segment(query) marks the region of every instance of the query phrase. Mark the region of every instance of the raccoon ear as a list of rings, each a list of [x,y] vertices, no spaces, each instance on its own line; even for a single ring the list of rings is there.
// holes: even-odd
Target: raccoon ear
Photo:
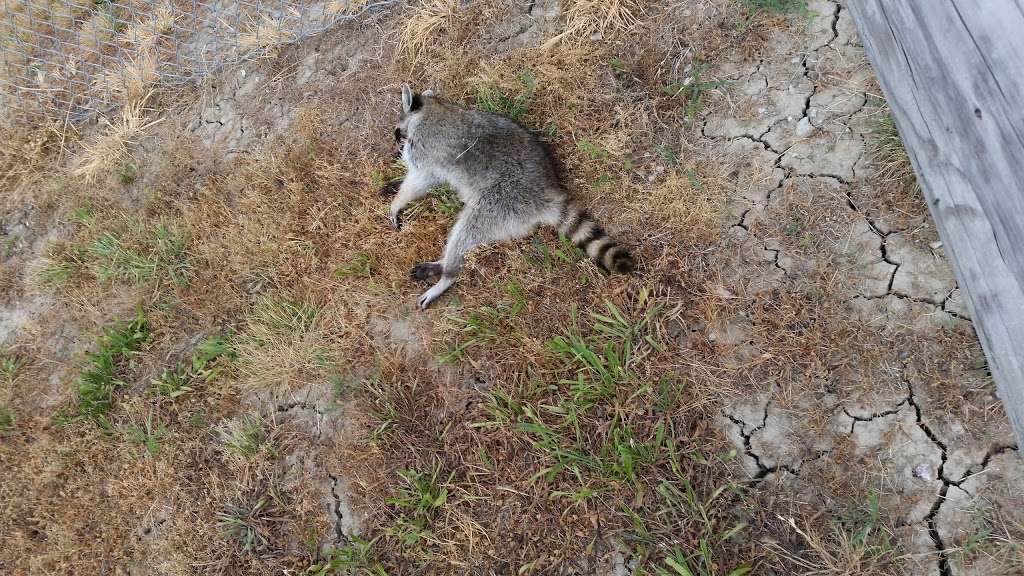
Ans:
[[[402,96],[403,112],[408,113],[413,112],[422,107],[422,100],[419,94],[415,94],[407,84],[402,84]]]
[[[411,111],[414,95],[411,88],[408,84],[403,83],[401,87],[402,93],[402,103],[403,111],[407,113]]]

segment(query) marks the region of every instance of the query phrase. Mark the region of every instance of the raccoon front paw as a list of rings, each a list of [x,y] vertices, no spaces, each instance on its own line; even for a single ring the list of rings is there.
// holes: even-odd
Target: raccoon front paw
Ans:
[[[391,225],[396,231],[401,229],[401,221],[400,212],[391,211],[393,212],[389,212],[388,219]]]
[[[378,195],[382,197],[390,197],[396,195],[402,183],[402,179],[398,179],[387,183],[380,187],[378,191]]]
[[[411,269],[410,274],[411,279],[423,281],[438,277],[442,274],[443,269],[441,264],[437,262],[425,262],[417,264]]]
[[[429,290],[421,295],[418,300],[418,305],[421,310],[426,310],[429,306],[438,296],[433,294]]]

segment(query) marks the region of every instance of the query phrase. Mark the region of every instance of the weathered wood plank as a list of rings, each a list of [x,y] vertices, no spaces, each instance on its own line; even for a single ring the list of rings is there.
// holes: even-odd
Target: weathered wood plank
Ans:
[[[1020,0],[849,0],[849,10],[886,97],[917,174],[968,306],[1020,449],[1024,449],[1024,9]]]

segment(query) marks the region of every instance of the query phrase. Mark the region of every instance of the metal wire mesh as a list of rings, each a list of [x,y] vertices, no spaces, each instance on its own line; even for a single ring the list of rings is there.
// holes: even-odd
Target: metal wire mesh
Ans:
[[[177,84],[194,81],[227,64],[262,54],[279,46],[320,32],[341,20],[352,19],[396,3],[400,0],[267,1],[259,0],[0,0],[0,109],[7,115],[23,113],[31,118],[57,116],[75,121],[112,109],[155,84]]]

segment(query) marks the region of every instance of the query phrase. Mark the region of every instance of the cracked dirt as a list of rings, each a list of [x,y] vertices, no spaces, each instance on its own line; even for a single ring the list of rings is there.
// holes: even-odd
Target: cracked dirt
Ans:
[[[888,213],[871,195],[870,166],[865,152],[871,135],[870,104],[878,95],[846,10],[832,2],[813,2],[808,5],[818,15],[807,30],[808,41],[785,52],[792,57],[762,59],[750,68],[730,64],[724,70],[735,82],[724,92],[731,109],[704,121],[704,134],[725,139],[729,156],[743,156],[732,210],[739,216],[729,237],[743,262],[759,263],[762,275],[748,287],[755,292],[783,289],[805,281],[820,260],[822,247],[834,265],[851,315],[885,332],[968,331],[970,317],[930,220],[922,210],[915,215]],[[894,348],[877,381],[879,389],[843,401],[827,391],[802,398],[785,398],[779,383],[750,399],[724,408],[722,422],[742,455],[752,484],[774,481],[786,486],[794,477],[827,487],[822,478],[835,474],[861,475],[875,489],[882,507],[897,515],[898,537],[912,556],[908,574],[989,574],[994,564],[964,552],[985,514],[971,511],[994,505],[980,493],[987,481],[1001,486],[1021,466],[1005,424],[996,421],[974,436],[956,412],[943,413],[936,395],[946,393],[924,383],[923,376],[905,361],[919,352]],[[1009,459],[994,469],[994,453]],[[804,420],[808,412],[817,412],[819,422]],[[823,235],[803,236],[808,228]],[[961,374],[968,381],[979,375]]]
[[[695,390],[694,405],[713,407],[712,421],[735,450],[741,506],[772,516],[796,516],[838,534],[863,529],[859,514],[875,505],[899,559],[891,573],[947,576],[1019,573],[1024,506],[1024,470],[971,326],[970,315],[926,210],[918,198],[905,198],[875,180],[869,144],[883,103],[843,2],[809,1],[810,16],[780,17],[755,43],[719,49],[703,75],[725,83],[710,90],[693,121],[652,106],[632,116],[600,99],[594,108],[608,118],[607,134],[574,133],[562,153],[589,138],[635,162],[644,187],[640,199],[592,187],[591,196],[623,201],[624,236],[637,243],[650,265],[643,278],[679,310],[665,329],[681,359],[714,357],[714,363],[678,362],[678,372],[715,372],[720,388]],[[370,381],[375,369],[362,356],[406,361],[442,398],[438,419],[472,411],[508,367],[467,359],[461,366],[442,365],[433,332],[449,330],[463,303],[456,301],[437,316],[414,315],[400,298],[410,253],[372,216],[344,231],[359,216],[368,166],[382,166],[397,79],[379,77],[388,46],[377,20],[351,25],[212,76],[193,94],[177,123],[181,133],[159,132],[138,141],[139,156],[156,162],[163,140],[178,138],[189,148],[188,171],[210,179],[195,190],[174,190],[159,170],[145,171],[122,191],[130,210],[147,194],[192,199],[263,147],[300,128],[303,108],[315,105],[332,111],[316,118],[332,145],[366,164],[339,169],[337,197],[303,206],[296,225],[284,209],[282,231],[271,221],[247,222],[255,200],[233,190],[226,198],[202,197],[255,229],[252,242],[210,258],[234,274],[225,279],[211,272],[210,283],[243,299],[277,291],[300,276],[326,292],[324,309],[344,325],[309,337],[359,340],[358,352],[340,360],[352,382]],[[245,411],[263,412],[293,439],[278,465],[287,485],[307,485],[301,501],[312,525],[323,525],[319,545],[343,546],[372,522],[353,453],[377,450],[356,440],[367,426],[364,406],[341,401],[324,374],[304,368],[263,389],[241,375],[238,389],[206,401],[203,408],[226,417]],[[35,203],[4,214],[9,286],[0,306],[0,345],[41,341],[32,366],[39,381],[6,389],[0,400],[28,413],[66,403],[74,362],[90,344],[82,334],[95,329],[88,292],[60,294],[29,284],[33,274],[71,226],[65,217],[32,223]],[[654,229],[646,196],[652,188],[675,189],[652,145],[678,138],[696,175],[722,174],[721,182],[708,176],[708,189],[721,196],[714,241],[692,241]],[[464,45],[493,59],[538,49],[558,34],[566,13],[558,0],[517,3],[499,17],[480,18]],[[330,268],[358,251],[373,254],[373,266],[386,269],[367,290],[388,300],[386,309],[332,295],[339,281]],[[156,499],[138,521],[138,553],[125,573],[144,573],[162,550],[156,540],[186,522],[173,514],[175,503]],[[603,541],[599,519],[590,557],[565,560],[559,574],[632,574],[641,559],[625,545]],[[769,523],[745,545],[810,555],[807,543]],[[429,63],[413,69],[417,83],[447,82],[455,99],[473,93],[460,71]],[[278,195],[307,203],[305,187],[287,187],[285,170],[271,163],[270,174],[252,172],[245,177],[268,182]],[[716,3],[688,2],[687,21],[736,26]],[[474,290],[495,299],[490,273],[474,267],[459,288],[471,303]],[[535,301],[550,301],[539,272],[514,268]],[[141,288],[106,297],[109,309],[129,311]],[[579,298],[622,289],[592,281],[569,292]],[[444,221],[421,223],[403,236],[443,235]],[[610,72],[587,90],[623,91],[621,80]],[[692,46],[673,52],[674,68],[693,70]],[[218,327],[249,309],[238,305],[216,313]],[[195,344],[197,332],[165,326],[175,339]],[[417,380],[402,390],[414,405],[422,399]],[[291,278],[283,271],[285,261],[310,264]],[[558,59],[533,62],[557,79]],[[582,190],[599,174],[587,172],[573,181]],[[614,132],[635,121],[641,136]],[[289,247],[278,254],[270,248],[272,238]],[[201,314],[206,303],[189,302],[191,313]],[[211,450],[200,443],[188,449],[201,456]],[[29,542],[41,538],[31,529],[20,530]],[[531,512],[510,507],[501,518]],[[627,43],[618,41],[624,60],[630,53]],[[530,314],[551,313],[531,303]],[[573,162],[594,163],[577,152]]]

